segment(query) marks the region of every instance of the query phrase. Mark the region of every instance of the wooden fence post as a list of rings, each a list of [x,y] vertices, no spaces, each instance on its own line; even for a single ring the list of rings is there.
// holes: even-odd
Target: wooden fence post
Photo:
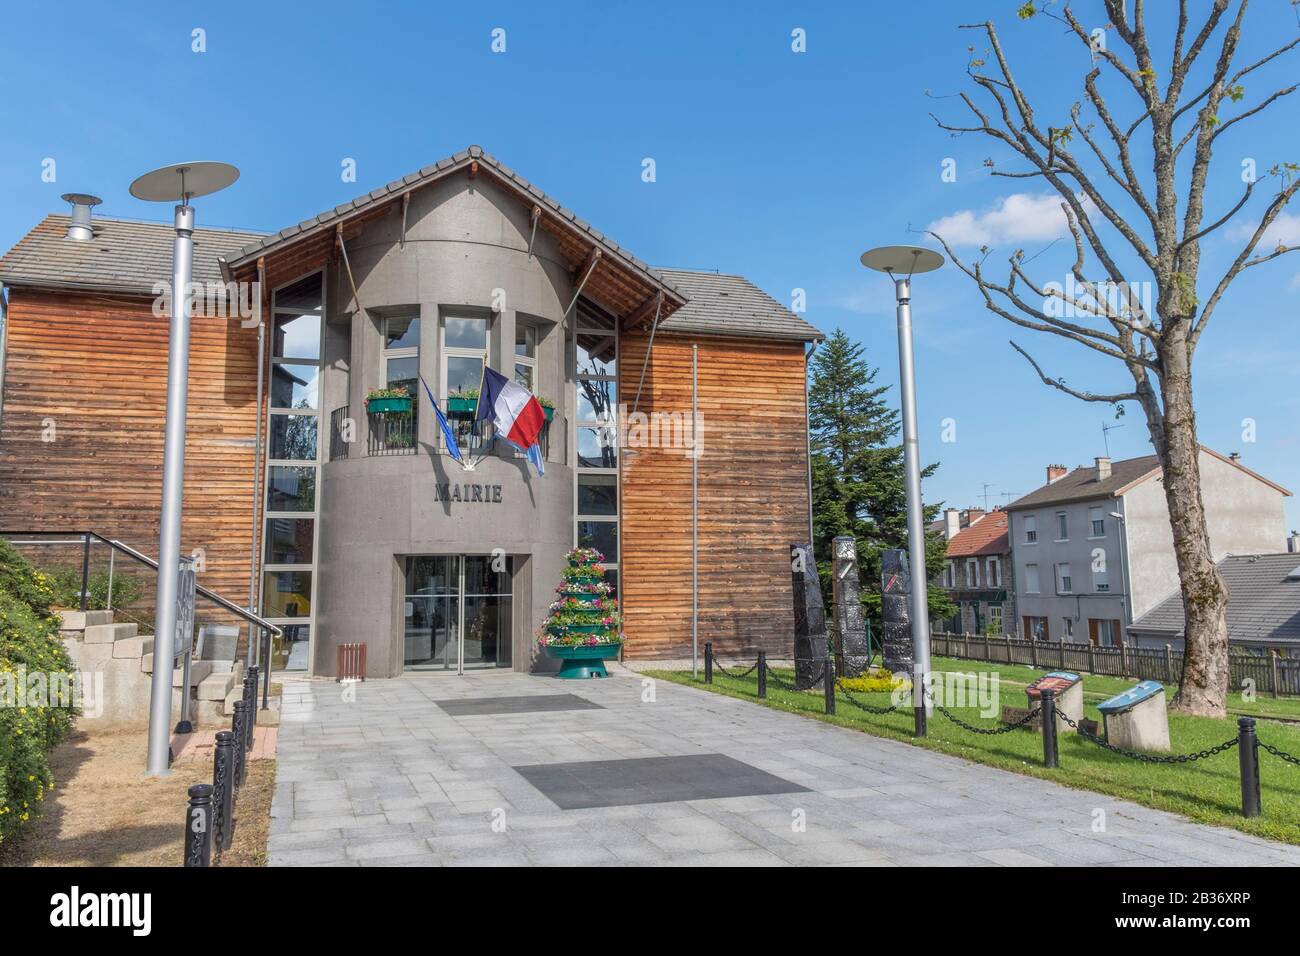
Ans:
[[[1172,683],[1172,649],[1171,644],[1166,643],[1165,648],[1164,660],[1165,674],[1165,680],[1166,684]]]
[[[1270,650],[1270,657],[1271,679],[1271,696],[1276,699],[1279,695],[1279,659],[1276,650]]]
[[[1087,652],[1088,668],[1088,672],[1094,674],[1096,673],[1094,646],[1090,640],[1089,640]]]
[[[1121,637],[1120,648],[1120,656],[1121,670],[1120,677],[1129,677],[1127,645]]]

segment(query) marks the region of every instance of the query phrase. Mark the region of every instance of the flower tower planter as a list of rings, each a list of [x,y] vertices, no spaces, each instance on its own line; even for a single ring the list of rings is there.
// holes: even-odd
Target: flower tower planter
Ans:
[[[603,662],[617,657],[621,646],[621,618],[616,600],[610,596],[611,589],[598,566],[605,558],[597,550],[579,548],[569,552],[562,582],[556,587],[557,600],[551,605],[549,617],[538,633],[538,646],[547,656],[562,662],[556,677],[563,679],[603,678],[609,675]]]

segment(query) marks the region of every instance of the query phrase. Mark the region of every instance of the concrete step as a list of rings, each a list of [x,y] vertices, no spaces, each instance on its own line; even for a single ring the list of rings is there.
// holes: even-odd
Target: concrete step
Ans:
[[[139,625],[135,623],[110,623],[87,626],[84,631],[83,641],[87,644],[111,643],[121,640],[138,636]]]
[[[140,658],[147,653],[152,654],[155,639],[151,636],[134,636],[117,640],[112,644],[113,650],[113,657],[132,659]]]
[[[223,701],[232,693],[232,689],[238,687],[239,683],[234,672],[224,674],[218,673],[210,673],[197,685],[197,697],[201,700]]]
[[[61,610],[57,612],[62,619],[61,630],[78,631],[84,630],[89,626],[113,624],[113,612],[108,610],[87,611],[71,610]]]

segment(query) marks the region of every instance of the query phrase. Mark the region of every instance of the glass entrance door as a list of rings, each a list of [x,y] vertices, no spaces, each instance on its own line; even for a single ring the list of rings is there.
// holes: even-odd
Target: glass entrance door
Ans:
[[[511,665],[512,625],[511,558],[477,555],[452,555],[448,556],[413,556],[406,559],[404,610],[404,659],[407,669],[432,670],[460,670],[465,668],[506,667]]]

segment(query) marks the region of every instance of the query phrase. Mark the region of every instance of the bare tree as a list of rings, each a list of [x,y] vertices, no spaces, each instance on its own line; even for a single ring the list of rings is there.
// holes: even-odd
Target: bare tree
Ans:
[[[1026,350],[1011,342],[1045,384],[1083,401],[1114,404],[1133,401],[1142,409],[1163,474],[1185,614],[1185,665],[1174,708],[1191,714],[1224,715],[1229,678],[1226,624],[1227,588],[1212,558],[1202,498],[1191,366],[1197,343],[1237,275],[1300,247],[1282,244],[1259,250],[1261,240],[1300,187],[1296,163],[1280,162],[1260,182],[1243,172],[1244,192],[1225,213],[1207,215],[1205,194],[1215,147],[1226,132],[1295,91],[1297,84],[1275,90],[1226,118],[1220,113],[1245,99],[1247,77],[1300,44],[1300,36],[1246,66],[1236,64],[1247,0],[1227,19],[1231,0],[1215,0],[1199,26],[1191,22],[1187,0],[1179,0],[1168,67],[1158,68],[1145,21],[1142,1],[1103,0],[1106,27],[1089,32],[1067,4],[1031,2],[1019,8],[1022,20],[1041,14],[1063,25],[1065,34],[1081,43],[1092,64],[1082,81],[1083,97],[1058,124],[1040,120],[1014,75],[992,22],[962,25],[986,35],[990,63],[972,51],[966,74],[983,93],[958,95],[973,118],[964,125],[934,120],[953,135],[982,134],[999,142],[1018,157],[1016,170],[1000,170],[990,161],[995,177],[1044,179],[1059,195],[1075,250],[1071,283],[1035,283],[1028,274],[1029,261],[1021,250],[1010,256],[1007,277],[1000,282],[986,276],[987,247],[970,264],[959,259],[942,236],[935,235],[957,266],[979,286],[987,309],[1020,327],[1063,337],[1124,364],[1133,389],[1104,395],[1073,387],[1049,375]],[[1202,240],[1244,210],[1263,182],[1270,184],[1264,207],[1248,238],[1204,300],[1199,297]],[[1140,179],[1133,158],[1134,138],[1150,137],[1152,178]],[[1131,116],[1121,119],[1098,85],[1103,74],[1119,87]],[[1109,36],[1118,37],[1117,50],[1106,49]]]

